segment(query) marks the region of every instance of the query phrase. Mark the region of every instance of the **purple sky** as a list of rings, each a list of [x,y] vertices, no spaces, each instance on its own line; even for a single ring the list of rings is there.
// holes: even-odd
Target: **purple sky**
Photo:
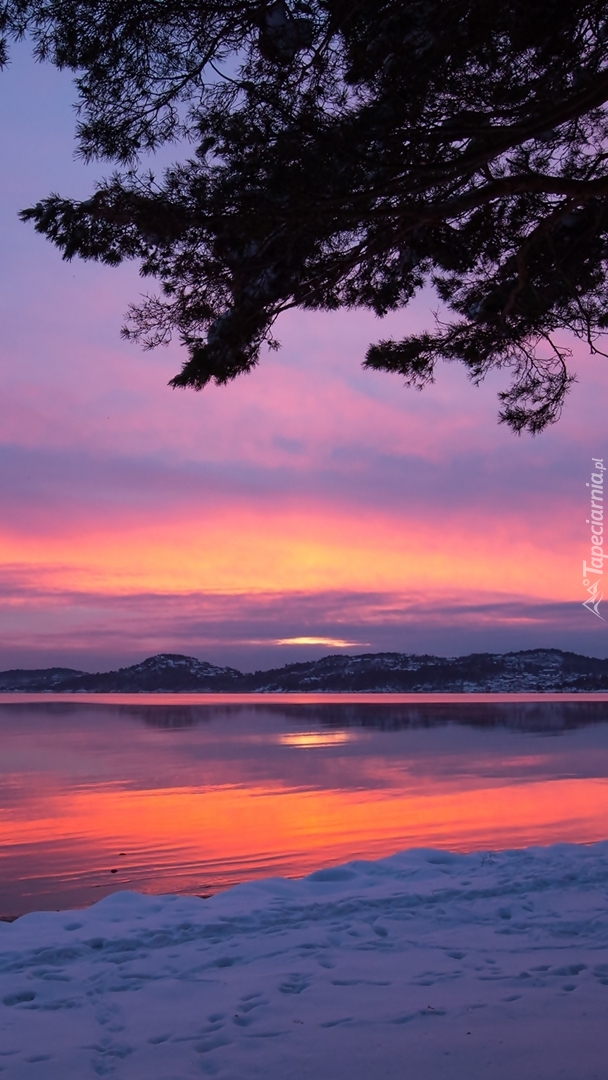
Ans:
[[[248,669],[323,655],[342,646],[277,644],[280,640],[304,637],[353,642],[352,651],[392,650],[451,654],[548,646],[607,656],[607,624],[583,609],[582,560],[589,555],[587,483],[593,456],[605,457],[608,362],[577,346],[574,367],[579,376],[560,424],[538,438],[517,438],[496,423],[497,392],[508,380],[500,374],[474,389],[459,366],[444,366],[435,385],[421,393],[403,388],[398,378],[360,369],[368,342],[429,322],[429,296],[381,323],[367,312],[331,314],[291,313],[277,325],[282,351],[265,357],[257,370],[228,387],[199,393],[170,391],[166,383],[182,364],[179,346],[146,354],[118,338],[123,313],[143,289],[135,266],[113,269],[62,261],[57,251],[16,218],[18,210],[52,191],[83,197],[107,169],[75,162],[71,81],[49,68],[33,64],[20,46],[2,80],[0,115],[3,145],[1,214],[3,223],[0,488],[1,597],[0,667],[64,664],[93,670],[133,662],[157,651],[177,651]]]

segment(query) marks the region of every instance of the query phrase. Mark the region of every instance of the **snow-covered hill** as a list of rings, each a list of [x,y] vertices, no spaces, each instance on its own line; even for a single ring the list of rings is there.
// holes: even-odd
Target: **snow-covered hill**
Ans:
[[[113,693],[154,692],[440,692],[577,692],[608,691],[608,661],[553,649],[537,649],[503,654],[484,653],[451,658],[390,652],[355,655],[330,655],[316,661],[292,664],[272,670],[243,673],[233,668],[217,666],[193,657],[166,653],[151,657],[138,664],[115,671],[93,674],[58,668],[28,671],[23,669],[0,672],[0,691],[45,691]]]

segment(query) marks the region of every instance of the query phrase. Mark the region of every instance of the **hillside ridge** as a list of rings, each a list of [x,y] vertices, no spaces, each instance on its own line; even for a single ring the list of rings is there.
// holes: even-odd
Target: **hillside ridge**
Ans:
[[[296,662],[282,667],[245,673],[231,667],[215,665],[197,658],[171,653],[156,654],[137,664],[107,672],[90,673],[68,668],[16,669],[0,672],[0,692],[147,693],[153,692],[182,693],[372,692],[415,693],[444,692],[581,692],[608,691],[608,659],[601,659],[555,649],[531,649],[506,653],[475,653],[459,657],[444,657],[393,652],[368,653],[355,655],[331,654],[317,660]]]

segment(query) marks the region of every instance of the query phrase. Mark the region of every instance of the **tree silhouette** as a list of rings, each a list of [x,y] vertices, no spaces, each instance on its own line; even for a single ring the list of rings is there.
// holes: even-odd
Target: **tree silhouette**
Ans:
[[[161,293],[132,308],[125,334],[152,348],[177,333],[189,356],[172,386],[200,389],[210,382],[224,383],[256,365],[263,342],[276,347],[271,328],[280,313],[292,307],[333,310],[363,305],[380,315],[404,307],[421,287],[433,285],[448,316],[430,332],[379,342],[368,349],[365,366],[396,373],[418,388],[431,381],[438,358],[462,361],[475,383],[494,367],[511,369],[512,383],[501,397],[500,419],[517,431],[537,432],[558,418],[570,383],[568,331],[598,353],[608,319],[606,275],[608,255],[608,11],[604,3],[573,0],[307,0],[189,2],[104,0],[27,3],[5,4],[5,34],[30,34],[38,57],[77,71],[80,152],[87,158],[105,157],[122,167],[82,203],[52,195],[21,214],[71,258],[76,255],[110,264],[137,258],[143,274],[158,279]],[[157,179],[141,164],[141,154],[171,139],[187,141],[190,156]]]

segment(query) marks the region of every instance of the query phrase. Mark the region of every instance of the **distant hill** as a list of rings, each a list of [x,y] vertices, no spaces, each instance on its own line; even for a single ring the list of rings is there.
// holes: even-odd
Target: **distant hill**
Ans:
[[[32,670],[16,669],[0,673],[0,692],[82,692],[93,693],[198,692],[408,692],[579,692],[608,691],[608,661],[553,649],[537,649],[503,654],[480,653],[451,658],[397,653],[373,653],[358,655],[331,655],[315,661],[291,664],[272,670],[243,673],[233,668],[216,666],[198,659],[177,654],[159,654],[132,666],[108,672],[94,674],[60,667]]]
[[[183,692],[239,689],[244,676],[237,670],[225,667],[218,667],[195,658],[174,654],[159,654],[132,666],[108,672],[95,674],[67,669],[52,669],[28,672],[23,670],[0,672],[0,691],[27,691],[50,690],[65,692],[110,693],[165,692]],[[64,677],[54,677],[51,673],[65,671]]]
[[[75,669],[56,667],[44,669],[12,669],[0,673],[0,691],[29,691],[33,689],[40,690],[55,690],[69,680],[87,674]]]

